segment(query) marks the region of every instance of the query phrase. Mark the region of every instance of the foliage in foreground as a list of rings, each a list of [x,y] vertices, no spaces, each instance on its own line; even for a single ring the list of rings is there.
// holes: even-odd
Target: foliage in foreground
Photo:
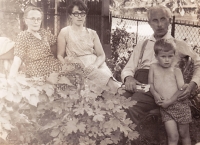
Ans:
[[[1,110],[0,119],[0,143],[5,145],[12,143],[16,145],[40,145],[42,144],[47,145],[51,144],[52,145],[64,144],[69,145],[97,145],[118,144],[123,136],[125,136],[132,140],[137,138],[138,134],[135,130],[135,125],[128,119],[126,119],[126,114],[123,110],[135,104],[135,102],[122,96],[110,94],[108,90],[101,94],[98,90],[105,89],[93,83],[88,79],[84,79],[83,75],[81,70],[72,65],[64,65],[62,75],[58,77],[58,85],[52,85],[51,83],[58,74],[51,74],[48,82],[41,78],[26,78],[22,73],[14,80],[8,80],[5,78],[0,78],[0,112]]]

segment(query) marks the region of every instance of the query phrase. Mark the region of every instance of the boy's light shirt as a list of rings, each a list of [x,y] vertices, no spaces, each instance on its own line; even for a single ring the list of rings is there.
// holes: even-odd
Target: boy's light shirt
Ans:
[[[185,55],[190,55],[194,61],[195,67],[194,65],[195,70],[191,81],[194,81],[199,87],[200,83],[200,57],[195,53],[190,48],[185,42],[176,40],[176,44],[177,48],[176,56],[174,60],[173,65],[176,65],[182,56],[178,56],[182,54]],[[124,82],[125,77],[130,76],[134,76],[137,66],[139,59],[140,53],[142,48],[143,40],[136,45],[130,58],[123,70],[121,74],[122,81]],[[145,50],[143,56],[142,62],[141,64],[143,69],[149,69],[150,65],[157,62],[157,61],[154,54],[154,45],[156,40],[153,35],[149,38],[149,40],[145,48]],[[169,32],[162,38],[167,39],[174,39]],[[177,52],[179,52],[180,50],[181,54]]]

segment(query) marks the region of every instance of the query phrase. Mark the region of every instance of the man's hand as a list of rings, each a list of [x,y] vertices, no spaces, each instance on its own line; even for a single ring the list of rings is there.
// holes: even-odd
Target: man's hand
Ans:
[[[181,101],[187,99],[191,93],[192,90],[196,87],[196,83],[192,82],[190,82],[189,85],[185,86],[185,88],[183,88],[183,93],[178,96],[178,101]]]
[[[127,76],[129,77],[126,77],[125,84],[125,88],[127,91],[134,92],[136,89],[136,84],[141,85],[141,83],[139,82],[131,76]]]

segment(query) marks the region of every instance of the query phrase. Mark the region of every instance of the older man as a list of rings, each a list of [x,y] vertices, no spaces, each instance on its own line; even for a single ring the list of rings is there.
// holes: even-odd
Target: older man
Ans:
[[[156,40],[164,38],[167,39],[175,39],[168,32],[168,27],[170,24],[171,16],[171,12],[167,7],[161,6],[155,6],[150,8],[149,7],[147,14],[148,18],[148,22],[152,29],[153,29],[154,33],[151,37],[147,42],[145,46],[144,41],[137,44],[128,62],[124,68],[121,75],[123,81],[125,85],[125,89],[129,92],[131,92],[134,94],[131,94],[132,99],[137,101],[136,105],[131,108],[127,110],[128,116],[134,123],[138,124],[141,119],[143,118],[146,113],[153,109],[158,108],[154,101],[153,97],[150,92],[144,93],[136,92],[136,84],[147,83],[148,81],[148,72],[150,65],[156,61],[153,48]],[[192,79],[188,86],[178,98],[179,99],[185,99],[191,92],[191,91],[195,86],[200,84],[200,57],[191,50],[188,45],[184,42],[179,40],[175,40],[177,48],[176,52],[176,56],[175,63],[177,63],[182,57],[189,56],[194,60],[194,71]],[[144,47],[144,51],[142,57],[140,65],[139,63],[139,58],[143,47]],[[136,71],[139,67],[140,71]],[[133,77],[137,74],[137,77]],[[163,87],[165,87],[164,85],[163,83]]]

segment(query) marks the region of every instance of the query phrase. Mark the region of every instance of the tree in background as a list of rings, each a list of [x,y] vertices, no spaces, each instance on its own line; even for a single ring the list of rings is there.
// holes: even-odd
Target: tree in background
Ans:
[[[200,3],[200,0],[111,0],[111,2],[112,2],[110,7],[111,11],[121,11],[122,13],[127,9],[132,9],[143,8],[147,9],[149,7],[156,5],[164,5],[168,7],[173,11],[171,12],[176,12],[180,14],[182,16],[187,12],[191,13],[195,11],[195,14],[198,11]]]

